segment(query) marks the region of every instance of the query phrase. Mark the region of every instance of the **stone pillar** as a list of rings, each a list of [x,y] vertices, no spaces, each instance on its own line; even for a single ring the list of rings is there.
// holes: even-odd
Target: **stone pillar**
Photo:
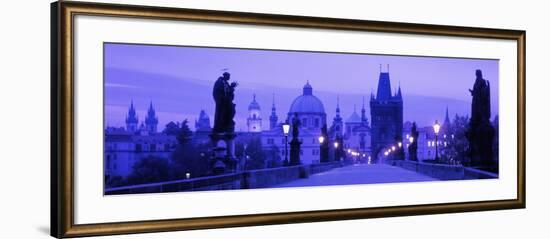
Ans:
[[[231,173],[236,172],[237,161],[234,153],[235,149],[235,141],[234,139],[236,135],[233,133],[219,133],[215,134],[211,134],[210,136],[213,147],[212,149],[213,153],[212,162],[212,172],[215,174]]]
[[[301,164],[300,157],[300,151],[302,142],[295,138],[293,138],[290,143],[290,160],[289,165],[291,166],[295,165],[299,165]]]

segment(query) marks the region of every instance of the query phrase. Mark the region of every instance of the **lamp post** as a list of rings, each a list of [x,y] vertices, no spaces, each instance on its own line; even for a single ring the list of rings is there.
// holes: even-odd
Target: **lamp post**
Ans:
[[[334,148],[334,160],[336,161],[340,161],[340,153],[339,144],[338,137],[334,143],[333,142]]]
[[[438,149],[438,134],[441,126],[440,125],[437,120],[436,120],[433,126],[434,131],[435,135],[435,145],[436,149],[435,156],[435,161],[438,162],[439,162]]]
[[[411,136],[408,138],[409,142],[408,150],[409,156],[409,160],[411,161],[415,161],[416,159],[416,151],[413,150],[414,137]]]
[[[328,156],[328,145],[325,144],[326,139],[322,134],[318,139],[320,146],[320,163],[327,162]]]
[[[289,126],[288,122],[286,122],[282,125],[285,138],[285,155],[284,166],[289,165],[288,154],[288,136],[290,128],[290,124]]]

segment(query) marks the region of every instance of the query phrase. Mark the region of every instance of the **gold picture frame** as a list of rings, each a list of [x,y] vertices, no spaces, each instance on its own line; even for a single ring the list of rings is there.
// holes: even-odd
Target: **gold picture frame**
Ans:
[[[525,52],[526,42],[526,31],[511,30],[387,22],[280,15],[203,10],[108,4],[60,1],[51,4],[51,51],[52,117],[51,134],[51,235],[55,237],[73,237],[152,232],[277,224],[386,217],[491,210],[526,208],[525,170],[526,80]],[[504,39],[517,41],[517,170],[517,198],[510,200],[503,200],[417,205],[410,205],[370,208],[355,208],[300,212],[293,212],[198,218],[183,218],[159,220],[90,224],[74,224],[74,160],[73,156],[74,144],[74,105],[73,76],[74,19],[75,15],[87,15],[144,19],[210,22],[241,24],[252,24],[260,26],[280,26],[302,28],[320,28],[325,29],[395,33],[491,39]]]

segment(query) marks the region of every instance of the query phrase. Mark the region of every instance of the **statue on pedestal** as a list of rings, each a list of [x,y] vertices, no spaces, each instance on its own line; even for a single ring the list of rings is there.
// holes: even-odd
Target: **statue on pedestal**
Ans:
[[[229,83],[230,75],[228,72],[224,72],[222,76],[215,82],[213,89],[213,97],[216,105],[215,109],[214,126],[210,137],[212,142],[214,155],[213,162],[213,172],[216,174],[227,172],[232,172],[236,170],[236,161],[234,153],[235,144],[234,141],[235,135],[234,131],[235,123],[233,119],[236,113],[235,106],[237,106],[233,103],[235,90],[238,84],[234,82]]]
[[[490,121],[490,82],[484,79],[483,78],[481,70],[476,70],[476,79],[473,88],[469,90],[472,96],[471,112],[471,116],[467,133],[469,144],[470,165],[472,166],[489,168],[492,167],[493,151],[493,140],[495,133],[495,131]]]
[[[415,122],[413,122],[413,125],[412,125],[410,137],[412,137],[411,143],[410,143],[408,148],[409,160],[412,161],[418,161],[417,155],[418,143],[419,132],[417,131],[417,127]]]
[[[329,147],[330,141],[329,143],[327,128],[327,124],[323,124],[322,128],[321,129],[321,137],[325,138],[324,139],[320,146],[320,163],[329,162]]]
[[[300,157],[301,144],[302,144],[298,138],[299,136],[299,127],[301,124],[300,119],[299,121],[298,116],[296,112],[292,120],[292,135],[293,137],[290,143],[290,160],[289,164],[292,165],[297,165],[301,164]]]

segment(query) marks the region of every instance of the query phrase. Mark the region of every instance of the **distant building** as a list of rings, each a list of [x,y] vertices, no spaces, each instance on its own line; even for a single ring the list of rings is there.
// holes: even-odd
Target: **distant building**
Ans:
[[[129,108],[128,114],[125,121],[126,123],[126,130],[129,132],[136,132],[138,129],[138,121],[139,123],[138,117],[133,104],[133,101],[131,101],[130,110]]]
[[[429,126],[419,127],[417,129],[419,133],[418,139],[413,139],[417,141],[417,156],[420,161],[427,160],[434,160],[436,152],[436,146],[435,133],[432,125]],[[438,154],[441,158],[446,154],[445,149],[449,143],[451,144],[455,136],[451,132],[451,120],[450,122],[448,107],[446,110],[444,123],[442,125],[439,133],[437,142],[438,148]],[[407,147],[409,146],[409,140],[412,124],[412,123],[408,121],[403,124],[403,132],[404,146]]]
[[[212,129],[210,122],[210,118],[204,110],[201,110],[199,114],[199,118],[195,121],[195,126],[194,139],[202,144],[206,144],[210,143],[210,136]]]
[[[258,133],[262,131],[262,119],[260,115],[261,111],[261,110],[260,106],[256,100],[256,96],[254,93],[252,102],[249,104],[248,109],[249,115],[247,119],[247,122],[248,132],[254,133]]]
[[[142,121],[140,128],[136,127],[139,123],[135,108],[132,101],[126,119],[126,128],[120,127],[121,128],[107,127],[104,132],[104,165],[105,175],[107,178],[116,176],[125,177],[129,175],[132,171],[133,166],[136,162],[145,157],[152,156],[169,159],[177,144],[176,136],[157,133],[158,118],[156,116],[152,101],[149,107],[147,116],[145,120],[145,125]]]
[[[299,137],[302,142],[300,156],[302,164],[306,164],[319,163],[320,159],[320,147],[318,139],[321,134],[321,128],[326,123],[326,115],[323,103],[314,95],[312,86],[308,82],[304,85],[302,94],[294,99],[287,114],[287,119],[290,125],[296,114],[301,123],[300,128]],[[277,148],[281,154],[281,158],[284,159],[285,153],[285,138],[281,123],[277,123],[277,117],[275,104],[273,102],[270,119],[270,129],[261,131],[261,135],[262,147],[266,150]],[[292,132],[289,132],[289,141],[292,134]],[[253,113],[249,111],[249,115]]]
[[[344,141],[344,147],[347,149],[351,149],[355,152],[371,156],[371,129],[369,126],[369,122],[366,116],[366,112],[364,98],[363,103],[361,111],[361,117],[357,113],[355,105],[354,107],[354,111],[348,118],[345,122]]]
[[[376,97],[371,93],[370,105],[371,115],[371,149],[375,157],[378,158],[383,148],[387,147],[398,142],[402,142],[403,120],[403,100],[400,85],[397,92],[398,93],[392,95],[391,90],[390,76],[388,72],[380,72]]]
[[[155,112],[152,101],[151,100],[150,104],[145,121],[145,126],[147,131],[151,134],[153,134],[157,132],[158,119]]]
[[[270,123],[270,130],[276,129],[278,125],[278,117],[276,113],[275,101],[275,97],[273,94],[273,100],[272,105],[270,119],[269,117]]]

